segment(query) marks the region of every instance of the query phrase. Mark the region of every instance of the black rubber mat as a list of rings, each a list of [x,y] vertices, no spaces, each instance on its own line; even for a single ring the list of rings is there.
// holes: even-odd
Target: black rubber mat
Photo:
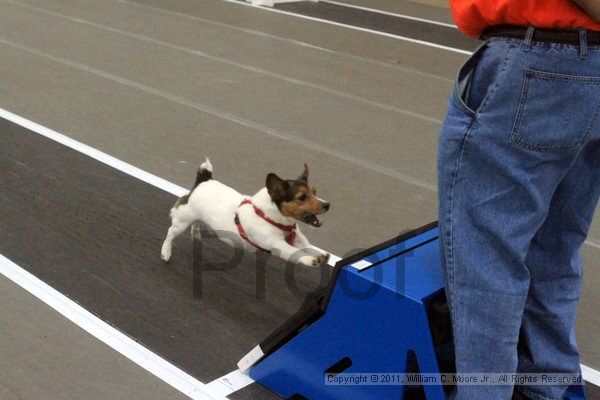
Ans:
[[[271,400],[282,399],[279,396],[257,383],[254,383],[228,396],[229,399],[234,400],[251,400],[258,399]]]
[[[302,2],[284,3],[276,5],[277,9],[345,24],[377,31],[406,37],[464,50],[473,51],[477,46],[477,42],[465,36],[454,28],[408,19],[386,14],[370,11],[324,2],[315,2],[306,1]]]
[[[263,272],[252,257],[247,257],[236,268],[225,271],[207,271],[203,273],[203,298],[192,298],[191,238],[185,233],[175,242],[173,260],[166,266],[160,259],[160,246],[169,223],[168,211],[174,200],[174,196],[16,125],[0,120],[0,253],[16,263],[112,325],[205,383],[236,369],[236,362],[298,308],[307,292],[317,287],[321,278],[321,270],[299,267],[292,271],[280,260],[268,259]],[[204,258],[216,261],[231,259],[233,252],[229,246],[217,240],[206,240],[203,246]],[[295,272],[295,281],[290,279],[289,272]],[[270,394],[264,394],[258,398],[272,398]],[[263,177],[256,177],[258,186]],[[190,182],[195,178],[190,170]]]

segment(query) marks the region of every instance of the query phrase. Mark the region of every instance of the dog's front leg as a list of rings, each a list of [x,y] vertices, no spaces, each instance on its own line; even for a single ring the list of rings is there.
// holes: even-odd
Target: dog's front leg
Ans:
[[[310,243],[304,234],[297,228],[297,235],[293,245],[299,249],[309,249],[312,251],[317,251]],[[324,253],[317,255],[319,265],[328,261],[330,257],[330,253]]]
[[[329,257],[329,253],[319,254],[313,248],[300,249],[289,244],[284,240],[282,240],[275,243],[271,248],[272,253],[287,261],[295,261],[306,266],[318,266],[328,261]]]
[[[299,230],[301,229],[297,229],[296,232],[296,236],[294,242],[294,247],[298,248],[299,249],[303,249],[312,248],[312,246],[309,242],[305,235]]]

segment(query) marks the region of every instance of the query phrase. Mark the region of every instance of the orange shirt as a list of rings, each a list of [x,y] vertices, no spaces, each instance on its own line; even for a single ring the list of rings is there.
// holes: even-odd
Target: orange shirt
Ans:
[[[502,24],[519,25],[530,25],[540,28],[573,29],[582,28],[600,31],[600,24],[594,20],[572,0],[450,0],[451,8],[457,25],[462,32],[470,36],[475,37],[489,26]]]

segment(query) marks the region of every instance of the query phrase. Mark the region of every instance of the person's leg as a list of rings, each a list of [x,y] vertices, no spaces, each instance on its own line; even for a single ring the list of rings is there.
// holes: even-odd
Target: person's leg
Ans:
[[[574,48],[537,45],[529,51],[516,41],[492,41],[481,55],[473,74],[469,96],[465,103],[457,93],[453,95],[440,137],[438,163],[442,264],[446,272],[446,288],[452,315],[457,373],[515,373],[518,365],[517,343],[531,278],[526,259],[531,241],[546,219],[555,190],[573,165],[585,140],[589,140],[588,128],[595,117],[597,88],[585,81],[533,73],[532,70],[556,70],[562,66],[585,76],[585,71],[579,71],[579,52]],[[513,390],[511,386],[463,386],[458,387],[454,397],[459,400],[484,399],[510,399]]]
[[[522,324],[519,348],[519,373],[553,373],[580,374],[579,354],[575,336],[575,323],[576,311],[582,280],[583,267],[580,252],[580,248],[585,240],[600,193],[600,142],[594,141],[587,145],[554,194],[550,211],[542,227],[537,233],[532,242],[526,260],[526,265],[531,275],[531,283]],[[518,389],[532,399],[540,398],[561,399],[567,386],[525,386]]]

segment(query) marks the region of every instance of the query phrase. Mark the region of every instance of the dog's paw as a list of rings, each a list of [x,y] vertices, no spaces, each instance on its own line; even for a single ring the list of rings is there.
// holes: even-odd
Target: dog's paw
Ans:
[[[169,261],[171,257],[171,249],[163,247],[161,251],[161,258],[165,263],[169,262]]]
[[[323,254],[318,255],[320,256],[306,256],[299,258],[299,262],[303,265],[311,267],[319,266],[327,262],[328,261],[330,256],[328,252]]]
[[[317,265],[322,265],[327,263],[330,257],[330,254],[328,253],[323,253],[317,257]]]
[[[317,257],[313,256],[303,256],[298,260],[299,264],[311,267],[316,265],[316,263]]]

